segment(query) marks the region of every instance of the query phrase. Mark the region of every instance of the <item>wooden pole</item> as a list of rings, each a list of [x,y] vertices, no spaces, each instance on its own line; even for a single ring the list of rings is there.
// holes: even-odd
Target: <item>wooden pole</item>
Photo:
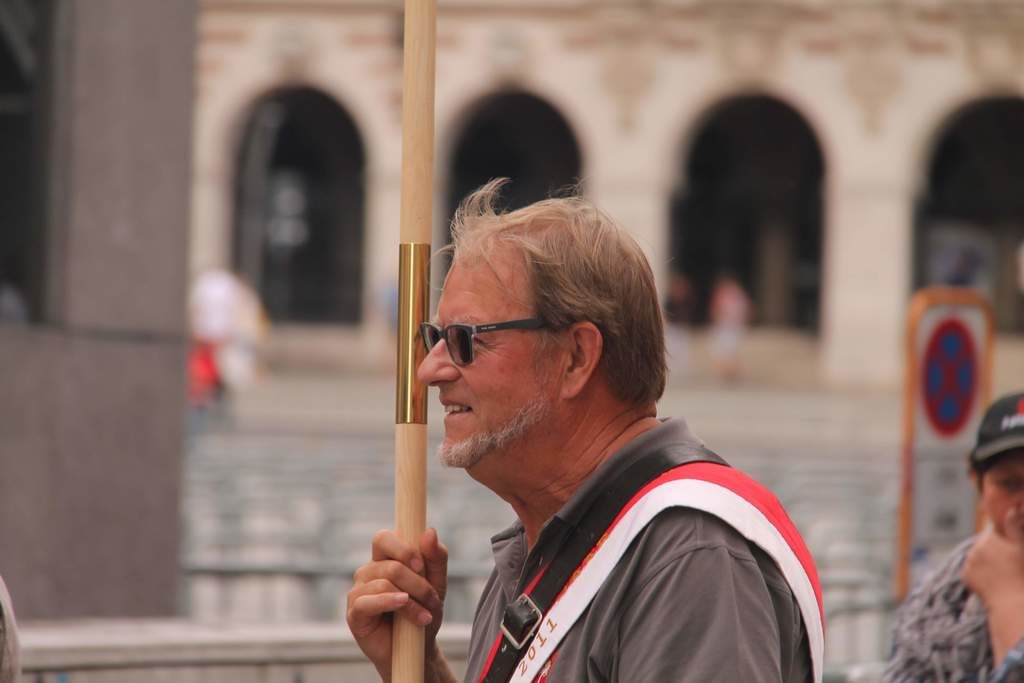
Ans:
[[[397,533],[405,541],[416,544],[425,527],[426,509],[426,387],[416,380],[416,370],[425,352],[418,333],[419,323],[426,318],[429,305],[429,268],[432,219],[436,21],[436,0],[405,0],[402,129],[402,166],[399,265],[399,323],[395,453],[395,512]],[[404,617],[396,614],[393,633],[392,678],[396,683],[421,683],[424,679],[424,629]]]

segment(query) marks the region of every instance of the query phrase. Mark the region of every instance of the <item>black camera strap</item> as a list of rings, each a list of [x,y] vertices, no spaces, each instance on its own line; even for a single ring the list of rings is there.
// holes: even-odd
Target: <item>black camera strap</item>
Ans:
[[[707,462],[726,465],[725,461],[712,451],[700,445],[681,442],[667,445],[640,458],[614,477],[608,486],[594,492],[590,499],[575,507],[576,513],[565,518],[555,518],[552,522],[560,521],[567,528],[561,546],[553,559],[542,568],[527,568],[517,589],[518,597],[506,606],[498,638],[494,643],[480,683],[507,683],[546,614],[569,580],[629,501],[649,483],[666,472],[682,465],[699,462]]]

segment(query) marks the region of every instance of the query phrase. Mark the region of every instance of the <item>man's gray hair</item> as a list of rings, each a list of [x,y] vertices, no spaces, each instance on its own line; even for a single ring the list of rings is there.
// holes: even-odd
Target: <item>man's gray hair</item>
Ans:
[[[548,199],[511,212],[500,212],[494,207],[505,179],[496,179],[465,198],[453,219],[451,251],[454,261],[466,263],[482,260],[489,263],[493,255],[510,251],[522,257],[530,287],[535,314],[557,332],[579,321],[591,321],[603,336],[603,352],[599,366],[616,398],[638,406],[659,400],[664,390],[667,372],[665,354],[664,325],[653,273],[646,257],[636,240],[606,214],[580,195]]]

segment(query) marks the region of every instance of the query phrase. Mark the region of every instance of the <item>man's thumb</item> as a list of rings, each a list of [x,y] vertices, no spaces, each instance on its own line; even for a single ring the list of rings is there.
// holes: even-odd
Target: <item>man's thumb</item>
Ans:
[[[448,554],[447,549],[439,540],[435,529],[431,528],[425,531],[421,543],[421,552],[425,561],[425,575],[429,582],[436,587],[445,588],[447,581],[447,572]]]

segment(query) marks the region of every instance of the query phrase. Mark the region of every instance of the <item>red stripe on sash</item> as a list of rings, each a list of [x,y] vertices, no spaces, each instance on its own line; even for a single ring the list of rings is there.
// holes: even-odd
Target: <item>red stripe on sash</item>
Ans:
[[[732,491],[753,505],[777,529],[796,556],[813,587],[821,619],[824,625],[823,604],[820,583],[813,559],[802,538],[778,499],[765,487],[737,469],[715,463],[699,462],[684,465],[670,470],[649,483],[630,500],[609,527],[614,528],[624,514],[652,489],[671,481],[694,479],[716,484]]]
[[[812,585],[823,628],[825,623],[820,583],[813,559],[800,534],[777,498],[766,488],[755,480],[735,468],[711,462],[696,462],[679,466],[657,477],[640,490],[622,509],[573,575],[559,593],[559,598],[568,588],[577,574],[588,562],[611,531],[628,511],[651,490],[669,482],[689,479],[708,482],[732,491],[755,507],[781,535],[796,557]],[[483,683],[498,651],[502,638],[500,628],[478,681]],[[546,570],[546,566],[530,583],[523,592],[529,594]]]

